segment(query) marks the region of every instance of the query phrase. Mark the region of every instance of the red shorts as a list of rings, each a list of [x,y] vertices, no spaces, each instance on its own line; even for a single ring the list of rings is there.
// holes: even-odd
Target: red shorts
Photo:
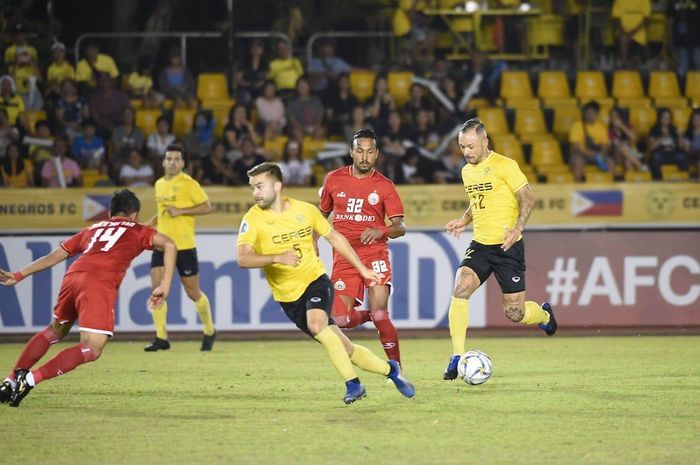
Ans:
[[[363,279],[357,269],[341,257],[334,260],[331,278],[336,294],[347,296],[356,300],[357,306],[361,305],[364,300],[365,294],[365,290],[369,287],[370,281]],[[379,250],[357,251],[359,257],[364,265],[380,274],[382,278],[379,284],[391,286],[392,271],[387,247]]]
[[[60,289],[58,300],[54,308],[54,318],[60,322],[65,322],[78,320],[80,331],[103,334],[113,336],[115,319],[114,310],[118,290],[113,280],[105,281],[98,281],[88,272],[74,272],[65,276]]]

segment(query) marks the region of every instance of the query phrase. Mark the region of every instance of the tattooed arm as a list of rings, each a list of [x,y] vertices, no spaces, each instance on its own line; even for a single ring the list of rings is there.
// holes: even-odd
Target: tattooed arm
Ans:
[[[519,213],[514,228],[506,231],[503,237],[503,243],[501,247],[506,252],[519,238],[524,229],[534,206],[534,195],[528,183],[526,185],[514,193],[519,205]]]

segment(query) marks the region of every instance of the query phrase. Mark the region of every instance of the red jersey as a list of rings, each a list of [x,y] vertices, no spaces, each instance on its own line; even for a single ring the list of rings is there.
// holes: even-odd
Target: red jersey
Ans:
[[[329,172],[321,193],[320,209],[326,215],[333,212],[332,219],[334,229],[343,234],[354,248],[361,247],[373,247],[377,244],[385,248],[388,237],[384,236],[371,246],[365,246],[360,241],[360,237],[363,231],[370,227],[386,227],[385,217],[393,218],[404,215],[404,209],[393,182],[374,169],[369,176],[362,178],[357,178],[352,175],[352,165]]]
[[[154,228],[124,218],[114,217],[108,220],[100,222],[86,228],[60,244],[63,249],[71,256],[82,252],[82,256],[77,259],[69,268],[65,275],[76,272],[87,272],[92,274],[93,279],[101,281],[113,281],[115,287],[119,286],[132,260],[146,249],[152,249],[153,238],[157,232]]]

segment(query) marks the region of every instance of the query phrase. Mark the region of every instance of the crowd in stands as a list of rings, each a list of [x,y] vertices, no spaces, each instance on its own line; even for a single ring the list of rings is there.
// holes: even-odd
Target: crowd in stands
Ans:
[[[166,67],[156,70],[150,57],[140,57],[133,71],[125,74],[110,55],[95,43],[88,44],[75,68],[66,58],[66,46],[56,41],[50,49],[51,63],[40,63],[37,49],[28,43],[24,25],[16,22],[13,42],[6,47],[0,86],[0,184],[9,187],[62,187],[99,185],[148,186],[163,173],[161,162],[165,147],[178,140],[186,147],[189,173],[204,185],[247,185],[247,170],[264,161],[279,161],[289,186],[319,186],[326,172],[347,162],[347,145],[356,129],[373,128],[380,137],[382,153],[377,168],[398,184],[459,183],[465,161],[454,137],[456,125],[470,117],[479,116],[487,126],[494,150],[518,160],[531,182],[611,182],[615,180],[687,179],[697,176],[700,150],[700,118],[698,85],[687,82],[692,78],[700,83],[693,48],[684,60],[688,72],[659,71],[677,86],[670,94],[655,95],[655,75],[617,69],[614,73],[590,72],[602,81],[602,90],[586,92],[586,76],[558,71],[527,72],[512,69],[476,51],[467,62],[455,63],[437,54],[423,83],[410,80],[418,71],[389,72],[357,70],[337,55],[333,41],[323,41],[309,64],[294,56],[287,40],[278,40],[270,51],[261,40],[251,40],[238,62],[230,87],[223,74],[193,74],[183,63],[179,49],[172,50]],[[617,79],[625,74],[640,89],[636,94],[616,93]],[[635,28],[625,36],[631,41],[638,32]],[[628,43],[624,43],[624,53],[631,54]],[[630,91],[630,84],[622,84],[623,91]],[[650,81],[646,92],[641,81]]]

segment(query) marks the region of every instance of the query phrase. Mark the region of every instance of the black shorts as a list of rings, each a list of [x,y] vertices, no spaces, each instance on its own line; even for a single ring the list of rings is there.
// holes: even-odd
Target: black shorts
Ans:
[[[501,249],[501,245],[484,245],[472,240],[460,265],[472,269],[478,276],[482,284],[494,273],[503,293],[506,294],[522,292],[526,289],[525,282],[525,260],[523,239],[516,242],[506,253]]]
[[[311,337],[314,335],[308,329],[306,312],[311,309],[322,309],[327,313],[329,321],[329,326],[335,324],[331,316],[332,307],[334,296],[333,286],[328,275],[323,274],[309,285],[300,298],[292,302],[279,302],[288,318],[302,331]]]
[[[199,274],[199,268],[196,248],[191,248],[193,249],[178,250],[177,254],[176,265],[180,276],[185,277],[195,276]],[[151,268],[164,266],[164,253],[154,249],[151,260]]]

